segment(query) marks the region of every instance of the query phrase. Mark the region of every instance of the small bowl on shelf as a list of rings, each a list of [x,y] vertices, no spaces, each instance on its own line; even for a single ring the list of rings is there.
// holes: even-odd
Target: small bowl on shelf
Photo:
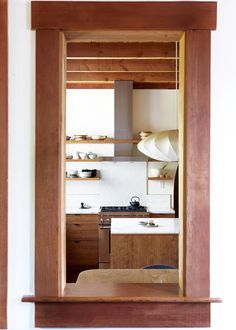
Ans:
[[[97,159],[98,155],[97,157],[97,154],[90,152],[87,154],[88,159],[93,160]]]
[[[104,140],[108,137],[104,135],[94,135],[90,137],[92,138],[90,139],[95,140]]]
[[[88,178],[92,177],[92,171],[87,170],[87,171],[82,170],[79,174],[79,177],[82,178]]]

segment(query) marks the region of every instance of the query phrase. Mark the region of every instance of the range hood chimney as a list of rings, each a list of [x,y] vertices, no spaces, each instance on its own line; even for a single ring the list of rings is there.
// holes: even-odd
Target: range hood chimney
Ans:
[[[115,81],[114,84],[115,111],[114,122],[114,139],[133,139],[133,122],[132,117],[133,95],[133,81]],[[132,154],[133,144],[122,144],[118,143],[114,145],[115,157],[125,156],[129,156]]]

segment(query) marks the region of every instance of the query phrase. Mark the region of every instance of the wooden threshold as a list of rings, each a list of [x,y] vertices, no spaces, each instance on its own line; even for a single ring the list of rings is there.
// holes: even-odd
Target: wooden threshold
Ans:
[[[178,284],[174,283],[163,283],[159,284],[147,283],[121,283],[123,284],[110,283],[90,284],[85,285],[85,284],[79,286],[75,284],[67,284],[64,290],[64,295],[59,297],[51,296],[38,297],[36,296],[25,296],[22,298],[22,302],[50,303],[57,302],[98,302],[150,302],[173,303],[218,303],[222,301],[218,298],[200,297],[185,297],[183,296]]]
[[[45,297],[25,296],[21,301],[35,303],[36,319],[36,327],[118,327],[210,327],[210,303],[217,302],[221,302],[221,300],[216,298],[200,297],[182,297],[178,284],[92,284],[80,286],[80,287],[75,284],[67,284],[62,297]],[[137,298],[137,291],[139,295]]]

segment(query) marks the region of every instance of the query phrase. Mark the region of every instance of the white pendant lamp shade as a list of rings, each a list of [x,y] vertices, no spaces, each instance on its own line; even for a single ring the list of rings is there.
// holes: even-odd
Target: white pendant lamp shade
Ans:
[[[138,150],[147,156],[156,160],[158,160],[168,162],[174,162],[179,160],[178,141],[178,130],[166,130],[168,131],[163,131],[149,135],[149,136],[138,143]]]

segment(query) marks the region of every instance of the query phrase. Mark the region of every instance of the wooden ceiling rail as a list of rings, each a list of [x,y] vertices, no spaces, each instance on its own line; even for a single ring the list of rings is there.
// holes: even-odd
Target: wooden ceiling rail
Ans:
[[[32,29],[60,29],[69,31],[114,30],[157,30],[182,31],[200,29],[216,30],[216,2],[194,2],[190,1],[168,2],[83,2],[36,1],[32,3]]]
[[[114,87],[114,83],[112,82],[76,82],[72,83],[67,83],[66,88],[69,89],[113,89]],[[133,89],[176,89],[176,84],[174,83],[170,83],[166,82],[160,83],[138,82],[134,82],[133,87]],[[177,88],[179,88],[178,84],[177,83]]]
[[[72,59],[74,60],[69,59],[67,62],[67,72],[74,72],[78,71],[81,72],[97,72],[101,71],[106,72],[129,72],[127,71],[136,72],[175,72],[176,68],[176,59],[161,59],[157,60],[149,59],[101,59],[97,60],[93,59]]]
[[[154,73],[152,72],[142,73],[136,72],[138,73],[126,72],[96,72],[92,73],[86,72],[68,72],[67,75],[67,82],[84,82],[89,81],[94,82],[105,81],[126,80],[140,82],[175,82],[176,77],[175,72],[158,72]]]
[[[131,58],[139,58],[143,57],[160,58],[172,58],[172,59],[176,57],[176,46],[175,42],[168,43],[158,43],[154,42],[140,43],[126,43],[122,42],[118,43],[110,43],[106,42],[102,43],[96,42],[91,43],[68,43],[67,48],[67,58]]]

